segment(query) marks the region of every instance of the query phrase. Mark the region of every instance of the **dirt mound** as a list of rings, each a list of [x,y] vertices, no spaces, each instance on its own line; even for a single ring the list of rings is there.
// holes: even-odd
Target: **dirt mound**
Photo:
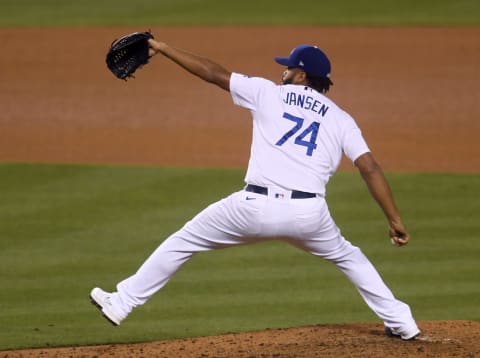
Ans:
[[[258,357],[422,357],[480,357],[480,322],[466,321],[429,321],[418,323],[423,333],[417,340],[408,342],[385,337],[382,324],[362,323],[335,325],[321,325],[243,333],[146,343],[41,349],[0,352],[0,357],[99,357]]]

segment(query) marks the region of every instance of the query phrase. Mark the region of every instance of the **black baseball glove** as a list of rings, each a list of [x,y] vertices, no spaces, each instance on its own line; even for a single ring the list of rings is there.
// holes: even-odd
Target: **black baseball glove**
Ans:
[[[133,77],[133,73],[139,68],[148,63],[149,59],[149,47],[148,40],[154,38],[152,34],[148,32],[136,32],[126,35],[112,43],[106,57],[106,62],[109,69],[116,77],[123,80],[127,80],[128,77]]]

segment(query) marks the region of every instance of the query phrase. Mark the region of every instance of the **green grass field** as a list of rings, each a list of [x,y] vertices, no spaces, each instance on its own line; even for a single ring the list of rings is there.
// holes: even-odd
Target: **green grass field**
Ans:
[[[168,285],[145,305],[137,309],[121,327],[111,328],[87,300],[90,289],[98,285],[110,290],[120,280],[133,273],[154,248],[168,235],[208,204],[242,187],[244,171],[238,170],[26,164],[1,164],[0,169],[0,270],[1,274],[0,349],[24,347],[143,341],[310,324],[370,321],[378,322],[351,285],[334,266],[282,243],[267,243],[200,254],[187,263]],[[339,173],[328,186],[331,210],[345,236],[361,247],[374,263],[398,297],[409,302],[418,320],[453,319],[478,319],[478,273],[480,269],[478,237],[480,202],[472,195],[480,185],[480,175],[388,174],[413,237],[410,247],[399,249],[390,246],[383,216],[368,194],[364,185],[357,173]]]
[[[144,26],[167,25],[276,25],[290,24],[295,25],[475,25],[480,25],[480,2],[475,0],[342,0],[333,2],[320,0],[306,0],[295,3],[283,0],[237,1],[215,0],[139,0],[135,1],[117,0],[79,0],[75,1],[65,0],[1,0],[0,5],[0,26],[69,26],[140,25]]]

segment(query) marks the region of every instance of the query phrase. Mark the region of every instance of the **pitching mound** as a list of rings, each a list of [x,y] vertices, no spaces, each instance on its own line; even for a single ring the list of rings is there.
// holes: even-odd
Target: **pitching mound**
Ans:
[[[382,324],[363,323],[336,325],[322,325],[283,329],[275,329],[262,331],[187,339],[145,343],[42,349],[0,352],[0,357],[170,357],[329,357],[478,357],[480,353],[480,322],[466,321],[430,321],[418,323],[423,333],[417,340],[406,342],[384,336]]]

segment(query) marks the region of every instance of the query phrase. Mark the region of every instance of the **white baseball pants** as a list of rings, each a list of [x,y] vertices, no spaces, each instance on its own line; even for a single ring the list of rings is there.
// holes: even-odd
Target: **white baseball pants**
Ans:
[[[119,283],[114,298],[116,306],[126,315],[135,307],[144,303],[167,283],[179,268],[196,253],[238,245],[256,243],[274,238],[283,240],[303,250],[332,262],[342,271],[355,286],[367,304],[388,327],[399,330],[416,326],[408,305],[396,299],[373,266],[359,248],[354,246],[343,237],[330,214],[325,199],[319,196],[308,199],[290,199],[290,192],[277,188],[269,188],[269,195],[263,195],[241,190],[209,206],[169,237],[155,250],[134,275]]]

